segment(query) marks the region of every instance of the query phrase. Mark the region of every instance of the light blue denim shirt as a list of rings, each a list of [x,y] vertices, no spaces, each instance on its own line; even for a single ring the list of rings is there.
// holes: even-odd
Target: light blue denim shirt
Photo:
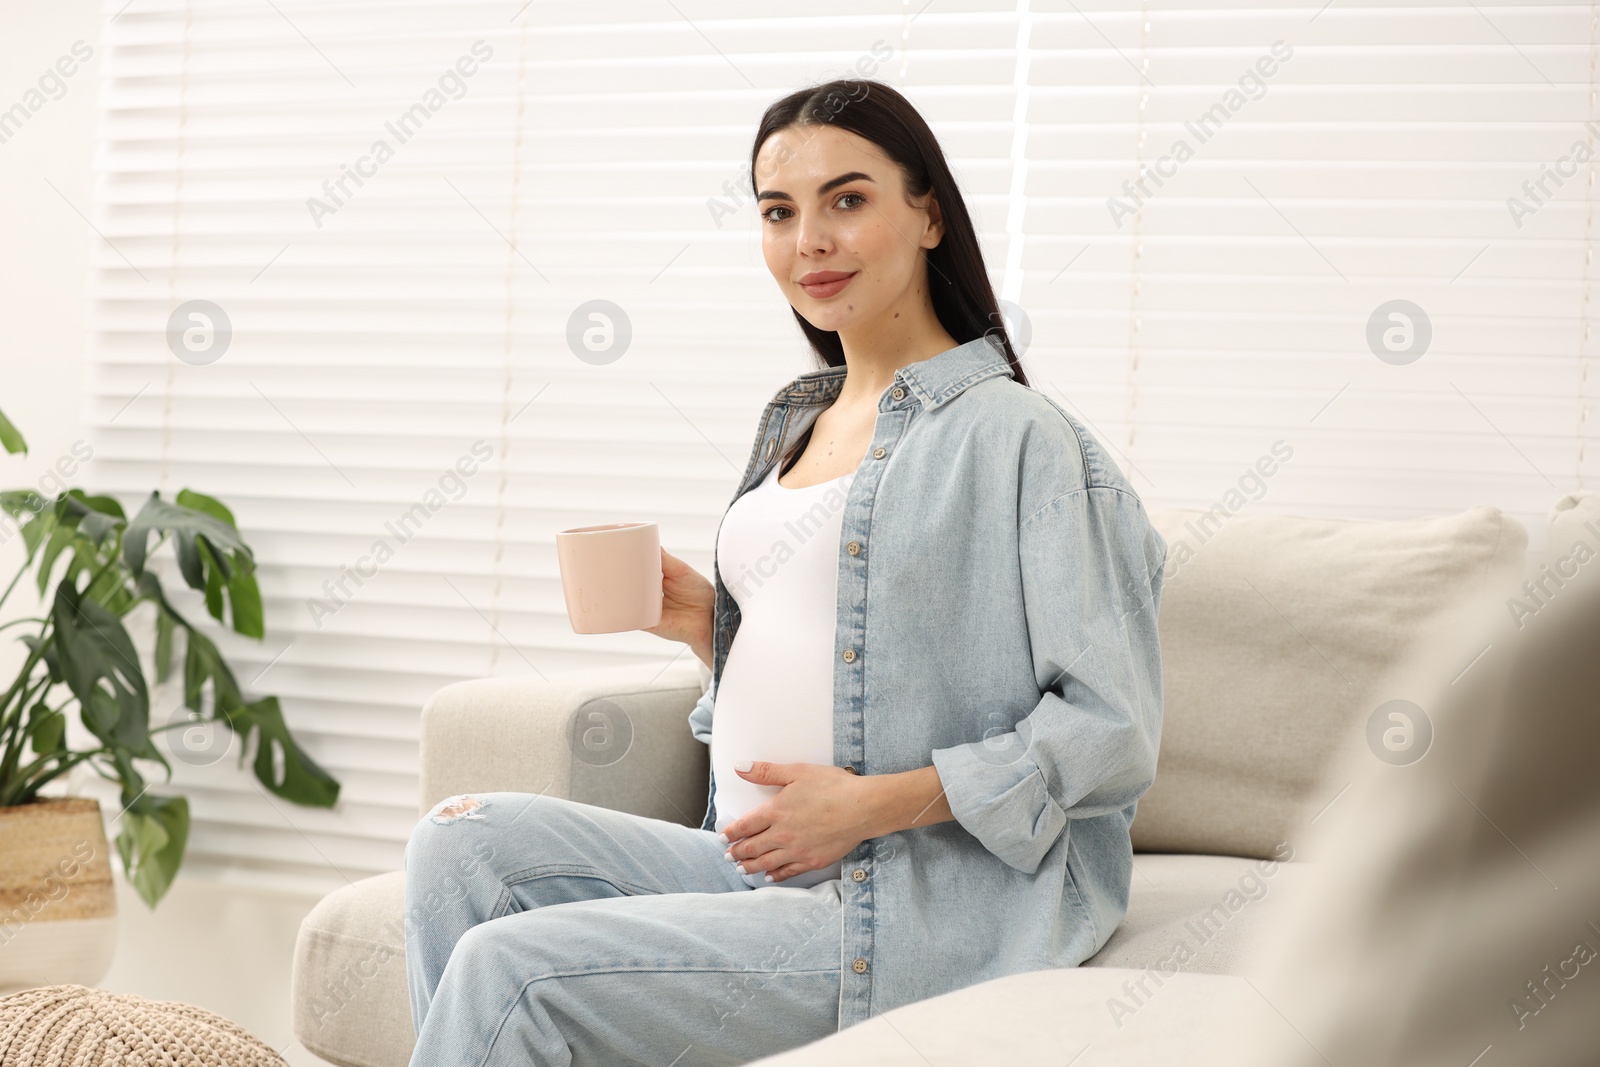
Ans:
[[[1133,864],[1129,826],[1156,770],[1162,719],[1162,679],[1157,620],[1167,544],[1150,523],[1137,493],[1089,430],[1042,393],[1017,382],[999,346],[984,336],[900,369],[880,398],[872,441],[849,488],[840,534],[834,676],[834,764],[868,776],[935,766],[956,820],[881,835],[861,843],[843,859],[840,1030],[899,1006],[1010,973],[1078,965],[1101,948],[1126,913]],[[802,373],[764,408],[751,458],[733,500],[757,485],[836,398],[848,370],[838,367]],[[710,745],[716,690],[741,614],[716,571],[712,681],[688,718],[693,737]],[[712,775],[702,830],[715,826],[715,779]]]

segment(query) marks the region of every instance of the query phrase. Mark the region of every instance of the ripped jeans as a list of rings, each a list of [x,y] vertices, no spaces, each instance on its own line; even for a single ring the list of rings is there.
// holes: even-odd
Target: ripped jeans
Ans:
[[[840,881],[834,878],[806,888],[772,884],[753,889],[723,856],[725,847],[712,832],[538,793],[491,792],[447,798],[416,824],[405,849],[406,964],[416,1044],[413,1067],[516,1065],[695,1067],[741,1064],[836,1033],[842,962]]]

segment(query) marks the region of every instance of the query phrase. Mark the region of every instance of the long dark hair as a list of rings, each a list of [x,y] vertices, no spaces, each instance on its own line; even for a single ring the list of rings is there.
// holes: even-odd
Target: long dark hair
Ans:
[[[874,80],[838,79],[796,91],[772,104],[763,115],[751,151],[752,196],[757,195],[756,158],[766,140],[777,131],[796,126],[833,126],[857,135],[876,145],[900,167],[907,195],[918,199],[933,189],[942,214],[944,232],[938,246],[924,251],[932,306],[942,327],[962,344],[988,333],[1001,345],[1017,382],[1029,385],[1007,333],[998,304],[987,275],[971,218],[938,142],[919,112],[895,88]],[[836,332],[818,329],[792,307],[797,322],[825,368],[845,364],[841,340]]]

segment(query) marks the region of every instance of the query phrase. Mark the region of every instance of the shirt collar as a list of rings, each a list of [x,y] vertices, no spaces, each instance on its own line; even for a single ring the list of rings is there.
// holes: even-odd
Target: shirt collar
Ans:
[[[1000,343],[987,333],[927,359],[911,363],[896,371],[897,381],[904,381],[928,408],[935,408],[980,381],[1002,374],[1014,377],[1012,368]],[[848,368],[838,365],[802,373],[774,397],[774,402],[785,402],[805,406],[831,403],[841,390]]]

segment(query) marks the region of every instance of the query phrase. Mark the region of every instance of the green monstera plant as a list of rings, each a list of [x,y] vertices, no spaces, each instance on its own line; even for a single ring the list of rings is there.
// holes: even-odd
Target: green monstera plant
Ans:
[[[184,857],[191,817],[186,797],[154,793],[138,767],[141,762],[159,763],[171,782],[172,767],[156,736],[164,731],[226,728],[238,737],[240,767],[255,735],[254,774],[271,793],[302,806],[332,807],[340,784],[301,749],[287,728],[276,696],[245,702],[236,679],[214,643],[175,610],[148,561],[161,545],[171,539],[183,580],[203,595],[207,613],[242,636],[264,638],[263,615],[252,550],[242,541],[230,510],[213,498],[185,489],[170,503],[153,491],[130,522],[117,500],[71,488],[50,499],[31,489],[0,491],[0,508],[21,528],[27,560],[0,597],[2,606],[24,575],[34,570],[43,615],[12,620],[5,627],[38,623],[38,632],[21,635],[29,654],[0,703],[0,807],[33,803],[44,786],[81,763],[120,785],[122,810],[116,842],[127,878],[152,909],[169,889]],[[182,638],[184,710],[169,724],[150,726],[150,687],[123,618],[146,600],[156,605],[154,659],[158,683],[172,676],[176,636]],[[8,453],[27,452],[22,434],[0,413],[0,443]],[[69,742],[66,716],[73,705],[93,742],[74,748]],[[51,593],[52,573],[62,558],[68,560]]]

